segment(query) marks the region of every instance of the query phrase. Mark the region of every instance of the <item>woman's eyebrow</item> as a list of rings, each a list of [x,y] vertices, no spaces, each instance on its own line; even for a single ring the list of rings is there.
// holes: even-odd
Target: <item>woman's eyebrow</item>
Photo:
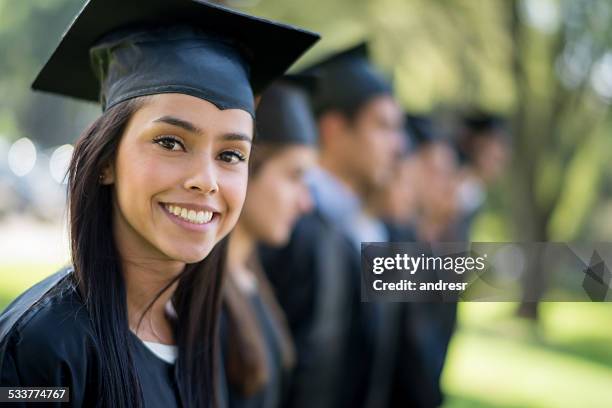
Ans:
[[[202,130],[192,123],[183,119],[174,116],[167,115],[153,121],[156,123],[165,123],[174,126],[179,127],[187,131],[192,133],[203,134]],[[252,138],[246,134],[240,133],[228,133],[222,135],[220,139],[227,141],[244,141],[252,144]]]
[[[164,116],[157,119],[153,122],[160,123],[165,123],[174,126],[179,127],[189,132],[201,134],[203,132],[199,128],[192,123],[183,119],[173,116]]]
[[[226,133],[221,136],[221,139],[227,141],[244,141],[249,143],[253,143],[251,137],[247,136],[246,134],[240,133]]]

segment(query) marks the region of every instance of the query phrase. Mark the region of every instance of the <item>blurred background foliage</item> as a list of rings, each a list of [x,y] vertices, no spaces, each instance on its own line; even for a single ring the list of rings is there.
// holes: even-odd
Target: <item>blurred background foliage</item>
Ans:
[[[610,106],[612,95],[612,3],[605,0],[359,0],[226,0],[218,2],[258,15],[301,25],[322,33],[324,39],[296,65],[300,68],[330,52],[366,39],[370,41],[374,61],[393,78],[399,99],[409,111],[426,113],[434,111],[440,114],[477,107],[507,115],[512,120],[514,157],[512,170],[476,223],[473,233],[474,240],[604,240],[612,235],[612,208],[609,198],[611,187],[605,181],[612,170],[605,152],[610,151]],[[61,33],[82,5],[82,0],[53,0],[18,2],[0,0],[0,90],[5,97],[0,102],[0,136],[10,142],[26,135],[44,147],[72,142],[99,111],[96,106],[29,91],[29,85],[42,63],[49,55]]]
[[[612,100],[612,1],[602,0],[224,0],[225,5],[258,15],[304,26],[321,33],[324,39],[297,64],[298,69],[329,53],[365,39],[371,43],[373,60],[393,79],[399,100],[407,110],[452,119],[452,114],[476,107],[506,115],[512,122],[512,166],[504,181],[490,193],[486,208],[476,219],[471,234],[473,241],[609,241],[612,236],[612,177],[610,104]],[[612,311],[608,304],[544,304],[539,324],[514,318],[512,304],[462,304],[459,332],[453,342],[443,384],[451,396],[446,406],[529,407],[612,407],[612,398],[607,391],[612,377]],[[0,0],[0,149],[0,166],[6,167],[6,151],[12,142],[27,136],[42,150],[73,142],[99,112],[98,106],[29,91],[29,84],[82,4],[83,0]],[[55,258],[5,258],[0,268],[0,306],[62,263]],[[15,240],[14,229],[0,227],[2,243]]]

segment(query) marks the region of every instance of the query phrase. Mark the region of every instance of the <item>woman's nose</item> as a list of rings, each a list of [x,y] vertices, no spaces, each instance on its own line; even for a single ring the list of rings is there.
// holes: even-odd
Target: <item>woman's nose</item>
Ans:
[[[194,162],[193,166],[189,166],[191,172],[189,176],[185,181],[185,188],[189,190],[200,192],[204,194],[213,194],[219,191],[216,168],[213,160],[207,159],[201,159]]]

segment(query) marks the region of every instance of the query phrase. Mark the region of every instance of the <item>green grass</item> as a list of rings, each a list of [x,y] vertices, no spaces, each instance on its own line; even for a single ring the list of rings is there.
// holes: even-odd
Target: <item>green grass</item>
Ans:
[[[448,396],[444,408],[585,408],[612,407],[612,308],[612,303],[542,303],[541,318],[539,325],[514,317],[515,303],[462,303],[459,310],[459,328],[452,342],[443,377],[443,386]],[[0,309],[4,308],[13,298],[28,287],[59,269],[63,265],[45,265],[33,263],[28,265],[0,265]]]
[[[609,391],[612,381],[612,304],[598,303],[543,303],[541,322],[537,325],[514,317],[515,304],[505,303],[473,303],[460,305],[460,327],[452,343],[443,378],[443,386],[449,396],[444,408],[483,407],[499,408],[522,407],[537,408],[612,407],[612,395]]]
[[[63,265],[60,264],[56,265],[32,263],[28,264],[0,265],[0,310],[3,310],[6,305],[18,295],[29,287],[60,269]]]

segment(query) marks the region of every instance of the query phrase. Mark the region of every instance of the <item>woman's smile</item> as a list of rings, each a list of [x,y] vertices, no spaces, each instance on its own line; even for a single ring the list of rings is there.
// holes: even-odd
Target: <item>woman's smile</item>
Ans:
[[[199,232],[209,230],[216,226],[221,215],[221,213],[213,208],[208,206],[203,206],[181,203],[159,203],[160,206],[169,219],[176,224],[186,229]]]

